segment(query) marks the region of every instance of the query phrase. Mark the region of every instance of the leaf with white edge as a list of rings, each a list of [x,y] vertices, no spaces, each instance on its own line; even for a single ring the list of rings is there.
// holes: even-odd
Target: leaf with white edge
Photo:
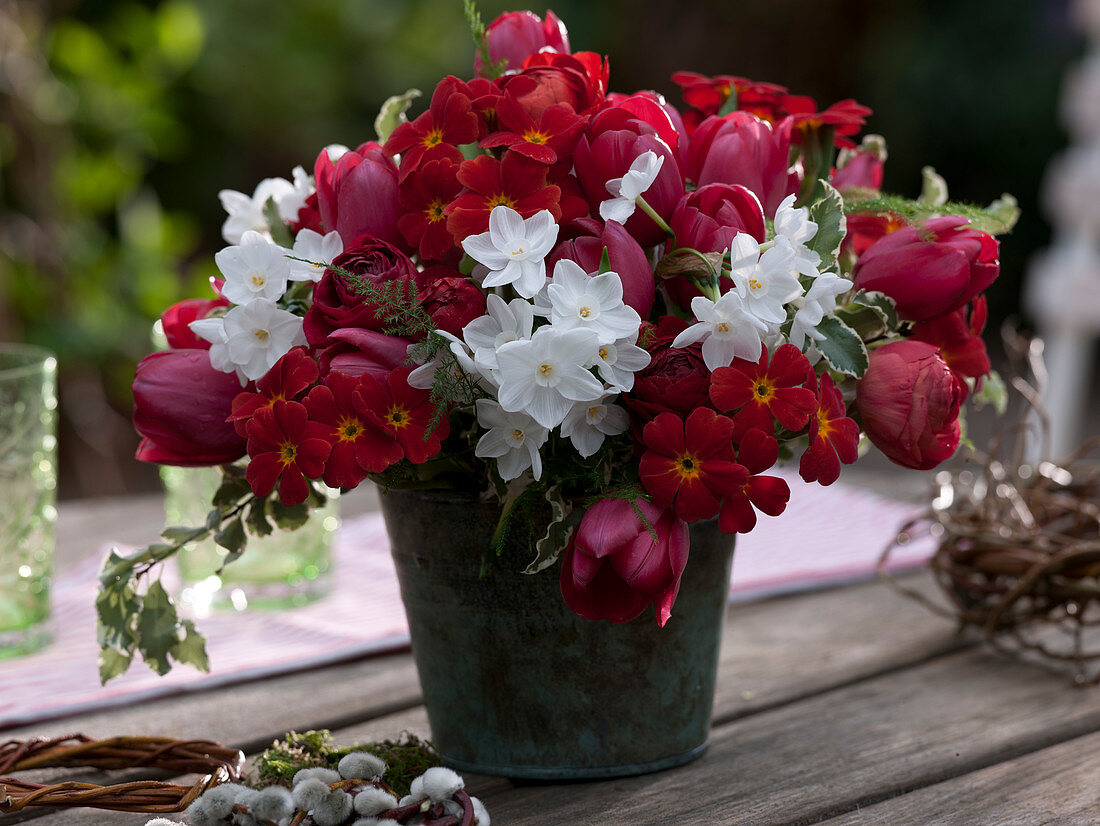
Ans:
[[[199,633],[191,620],[183,620],[180,626],[181,639],[171,648],[170,653],[173,659],[182,664],[189,664],[204,672],[209,672],[209,660],[206,648],[205,638]]]
[[[132,653],[120,651],[113,648],[101,648],[98,658],[98,667],[101,684],[105,685],[110,680],[120,676],[128,670],[133,658]]]
[[[213,497],[212,504],[218,507],[231,507],[235,505],[242,499],[251,494],[251,488],[248,482],[243,478],[225,477]]]
[[[223,526],[214,536],[216,544],[224,548],[232,554],[238,555],[243,552],[247,542],[247,538],[241,518],[236,517]]]
[[[875,309],[888,329],[894,330],[898,327],[899,321],[897,313],[895,300],[881,292],[860,290],[851,299],[853,303],[857,303]]]
[[[982,386],[972,397],[976,411],[990,405],[998,415],[1003,415],[1007,409],[1008,401],[1007,389],[1004,380],[997,371],[993,370],[982,379]],[[968,379],[971,389],[976,385],[976,380]]]
[[[819,272],[827,272],[835,267],[840,248],[846,233],[846,222],[843,199],[839,192],[825,181],[818,181],[824,192],[824,196],[809,206],[810,218],[819,226],[815,235],[806,245],[819,254],[821,260]]]
[[[142,598],[142,605],[137,624],[137,633],[138,647],[146,664],[159,675],[163,676],[172,669],[169,657],[171,649],[180,641],[180,625],[177,610],[159,580],[151,585]]]
[[[411,105],[413,100],[421,96],[422,92],[418,89],[413,88],[401,95],[392,96],[384,102],[375,120],[374,125],[379,143],[385,143],[397,126],[407,121],[406,113]]]
[[[182,545],[200,538],[208,531],[203,527],[171,526],[162,530],[161,537],[173,544]]]
[[[100,591],[95,603],[97,618],[97,640],[101,647],[108,647],[124,651],[132,650],[136,642],[136,632],[134,626],[134,621],[141,607],[141,600],[128,580],[118,580]]]
[[[948,189],[946,181],[932,166],[926,165],[921,169],[922,179],[922,187],[921,194],[916,201],[920,204],[930,207],[940,207],[948,202]]]
[[[868,292],[861,290],[854,294],[846,305],[835,311],[836,317],[855,330],[864,341],[868,340],[882,333],[897,330],[898,322],[895,302],[884,294],[877,292]]]
[[[573,526],[564,523],[572,509],[572,505],[564,499],[559,485],[553,485],[546,490],[545,497],[551,506],[551,518],[545,535],[536,542],[536,558],[524,569],[524,574],[534,574],[544,570],[555,562],[568,545],[573,531]]]
[[[868,354],[863,341],[855,331],[833,315],[825,317],[817,327],[817,332],[825,336],[824,340],[815,342],[816,347],[832,370],[857,378],[861,377],[868,367]]]

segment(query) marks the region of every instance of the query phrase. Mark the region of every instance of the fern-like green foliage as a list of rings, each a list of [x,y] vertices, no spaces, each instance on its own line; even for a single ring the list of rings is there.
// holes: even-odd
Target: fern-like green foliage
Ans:
[[[976,228],[994,235],[1007,233],[1014,227],[1019,212],[1012,196],[1005,196],[987,207],[960,201],[949,201],[935,206],[915,200],[907,199],[901,196],[877,192],[869,197],[845,198],[844,211],[846,215],[892,213],[911,223],[916,223],[934,217],[951,215],[967,218]]]
[[[506,61],[492,61],[490,55],[486,33],[486,27],[474,0],[464,0],[464,11],[477,51],[484,65],[487,76],[493,78],[501,76],[507,68]]]

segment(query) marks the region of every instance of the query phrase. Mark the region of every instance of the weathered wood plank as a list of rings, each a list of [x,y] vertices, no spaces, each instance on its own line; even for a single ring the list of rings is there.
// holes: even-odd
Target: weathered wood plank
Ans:
[[[1093,734],[1082,737],[968,774],[905,794],[824,822],[824,826],[893,826],[897,824],[996,824],[1000,826],[1094,826],[1100,819],[1100,793],[1097,788],[1097,779],[1100,775],[1100,735]]]
[[[550,784],[481,792],[496,819],[509,824],[535,824],[550,811],[556,823],[598,823],[610,826],[673,822],[778,825],[810,823],[953,777],[987,767],[1100,729],[1100,693],[1076,691],[1049,674],[974,649],[832,691],[716,728],[709,753],[693,765],[662,774],[583,787]],[[891,823],[922,825],[928,821],[900,819]]]

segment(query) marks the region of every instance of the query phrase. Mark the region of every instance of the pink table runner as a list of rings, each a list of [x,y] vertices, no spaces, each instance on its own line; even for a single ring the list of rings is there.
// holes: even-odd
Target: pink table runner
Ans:
[[[98,681],[94,615],[97,570],[106,547],[54,581],[54,644],[36,654],[0,662],[0,728],[186,691],[195,691],[407,647],[408,631],[381,515],[370,514],[347,520],[337,534],[333,593],[305,607],[278,612],[216,613],[199,621],[208,639],[212,672],[206,675],[190,667],[178,667],[161,679],[138,663],[127,674],[102,688]],[[738,538],[731,587],[731,599],[747,599],[848,582],[870,576],[885,545],[916,509],[840,483],[827,488],[805,485],[795,475],[787,473],[793,496],[785,514],[775,519],[763,517],[751,534]],[[917,566],[932,554],[931,542],[920,539],[898,550],[891,558],[892,570]]]

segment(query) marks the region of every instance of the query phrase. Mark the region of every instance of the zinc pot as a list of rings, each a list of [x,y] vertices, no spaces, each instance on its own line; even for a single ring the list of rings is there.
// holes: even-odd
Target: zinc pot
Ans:
[[[523,574],[531,552],[511,546],[482,569],[500,513],[499,506],[454,492],[391,490],[381,499],[434,743],[447,763],[462,771],[529,779],[582,779],[641,774],[681,765],[701,755],[707,744],[734,542],[713,521],[691,525],[691,550],[671,619],[659,629],[651,608],[629,623],[586,620],[569,611],[562,598],[559,584],[560,564],[534,575]]]

